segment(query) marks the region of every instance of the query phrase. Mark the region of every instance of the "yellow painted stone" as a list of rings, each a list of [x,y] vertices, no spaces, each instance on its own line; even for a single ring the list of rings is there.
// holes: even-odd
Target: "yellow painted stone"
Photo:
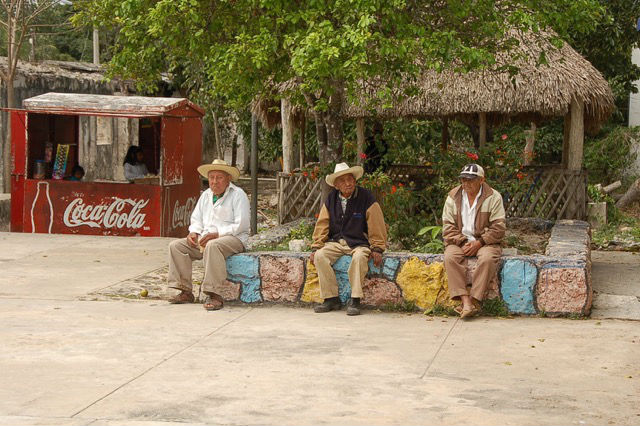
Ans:
[[[318,277],[316,267],[309,261],[307,261],[306,270],[307,268],[306,280],[304,284],[304,288],[303,293],[300,299],[302,302],[313,303],[320,303],[324,300],[321,297]]]
[[[428,309],[432,309],[436,303],[443,284],[443,275],[444,268],[442,263],[438,262],[427,265],[416,257],[412,257],[403,265],[398,275],[396,280],[398,284],[402,289],[405,300],[414,301],[419,308]]]

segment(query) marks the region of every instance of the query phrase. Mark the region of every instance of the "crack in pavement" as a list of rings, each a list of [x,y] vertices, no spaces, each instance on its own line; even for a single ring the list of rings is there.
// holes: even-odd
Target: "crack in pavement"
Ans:
[[[197,339],[197,340],[181,349],[166,357],[161,360],[154,365],[148,368],[139,374],[128,380],[106,394],[91,403],[70,416],[70,418],[73,418],[110,396],[119,390],[143,376],[152,370],[178,355],[200,343],[223,328],[249,314],[254,308],[249,308],[247,311],[219,326],[207,334]]]
[[[429,371],[435,360],[438,355],[451,334],[453,330],[460,320],[460,318],[456,318],[446,335],[444,339],[442,341],[422,374],[419,378],[419,379],[423,379]]]

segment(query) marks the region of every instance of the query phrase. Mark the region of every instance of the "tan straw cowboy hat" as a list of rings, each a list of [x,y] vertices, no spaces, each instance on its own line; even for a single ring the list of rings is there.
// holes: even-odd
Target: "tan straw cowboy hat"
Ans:
[[[361,166],[357,166],[349,167],[346,162],[336,164],[334,169],[334,173],[326,176],[325,180],[328,185],[333,187],[335,179],[343,175],[352,174],[356,180],[360,179],[363,176],[364,172],[363,168]]]
[[[203,177],[208,178],[208,173],[211,171],[222,171],[227,173],[231,176],[231,180],[234,181],[238,179],[240,175],[240,171],[236,167],[228,165],[224,160],[219,159],[215,159],[211,164],[205,164],[198,166],[197,170]]]

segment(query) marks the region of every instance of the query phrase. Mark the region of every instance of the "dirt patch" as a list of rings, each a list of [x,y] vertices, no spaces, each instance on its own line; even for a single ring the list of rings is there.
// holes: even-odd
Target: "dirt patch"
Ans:
[[[516,248],[519,254],[527,255],[534,254],[544,254],[551,232],[553,222],[540,219],[532,219],[510,218],[507,221],[507,229],[502,244],[502,248]]]

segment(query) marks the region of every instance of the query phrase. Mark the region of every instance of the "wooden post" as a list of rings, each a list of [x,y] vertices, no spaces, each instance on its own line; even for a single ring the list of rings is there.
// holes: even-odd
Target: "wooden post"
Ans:
[[[100,64],[99,40],[99,32],[98,28],[94,27],[93,32],[93,64],[98,65]]]
[[[258,187],[257,169],[258,167],[258,126],[256,114],[252,114],[251,123],[251,178],[251,188],[252,192],[251,197],[251,210],[250,225],[251,235],[255,235],[257,232]]]
[[[291,121],[291,104],[288,98],[281,98],[281,113],[282,135],[283,166],[283,173],[290,173],[293,168],[293,127]]]
[[[305,149],[306,127],[306,117],[303,113],[300,126],[299,152],[299,156],[300,168],[304,167],[306,161],[305,154]]]
[[[562,168],[567,169],[568,163],[569,142],[569,138],[571,125],[571,111],[568,111],[564,117],[563,132],[563,138],[562,161]]]
[[[536,124],[532,121],[530,130],[526,131],[526,142],[523,155],[523,165],[528,166],[532,163],[533,158],[534,146],[535,142]]]
[[[487,139],[487,130],[486,113],[484,112],[480,112],[479,115],[479,147],[482,148],[485,146]]]
[[[572,100],[570,110],[570,125],[567,158],[567,169],[572,170],[579,171],[582,169],[584,136],[584,104],[582,100]]]
[[[356,164],[359,165],[363,164],[363,160],[362,155],[364,153],[365,141],[365,123],[363,118],[357,118],[356,121],[357,146],[357,151]]]

